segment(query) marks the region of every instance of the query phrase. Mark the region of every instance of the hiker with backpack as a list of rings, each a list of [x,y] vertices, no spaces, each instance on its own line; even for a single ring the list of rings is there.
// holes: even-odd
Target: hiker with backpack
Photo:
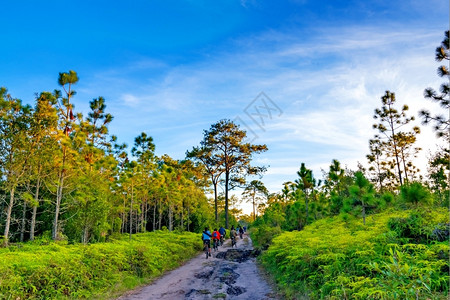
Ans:
[[[220,234],[216,227],[212,233],[213,243],[213,247],[215,251],[217,251],[221,235]]]
[[[206,247],[208,248],[204,250],[207,254],[207,257],[205,258],[211,257],[211,248],[210,241],[212,236],[210,231],[209,231],[208,227],[205,227],[205,229],[202,233],[202,238],[205,249]]]
[[[220,237],[220,245],[222,246],[225,239],[226,233],[226,231],[224,227],[222,225],[219,229]]]
[[[232,225],[230,232],[231,244],[232,248],[235,244],[236,246],[236,239],[237,235],[236,231],[234,227],[234,225]]]
[[[241,225],[238,230],[239,232],[240,238],[243,239],[244,230],[243,229]]]

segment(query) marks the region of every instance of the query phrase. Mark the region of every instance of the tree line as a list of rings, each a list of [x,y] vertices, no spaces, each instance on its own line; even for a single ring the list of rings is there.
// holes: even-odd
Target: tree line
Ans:
[[[21,100],[12,97],[5,88],[0,88],[0,228],[3,232],[3,246],[12,241],[34,240],[37,236],[85,243],[105,240],[112,235],[122,233],[132,233],[165,229],[195,231],[214,221],[213,214],[206,195],[211,182],[216,185],[221,174],[225,174],[226,190],[235,182],[243,179],[235,177],[245,168],[251,173],[257,172],[257,168],[250,168],[251,153],[265,151],[265,146],[250,145],[244,142],[246,133],[230,120],[222,120],[212,126],[210,131],[205,132],[205,144],[187,153],[192,160],[176,160],[167,155],[157,157],[152,137],[143,132],[135,138],[131,151],[127,151],[127,145],[118,143],[117,137],[109,134],[108,126],[113,120],[113,116],[106,111],[106,100],[101,96],[90,101],[90,110],[86,117],[75,111],[74,99],[76,95],[74,88],[79,79],[75,71],[59,73],[58,82],[61,89],[50,92],[43,92],[37,95],[33,106],[23,104]],[[210,166],[207,161],[220,161],[221,166]],[[226,195],[225,218],[228,222],[228,200]],[[216,197],[215,221],[218,221]]]
[[[368,167],[359,166],[357,172],[343,168],[338,160],[333,160],[328,171],[323,171],[323,180],[318,180],[303,162],[295,180],[284,183],[280,192],[271,194],[260,180],[247,181],[248,177],[261,176],[267,168],[251,164],[254,155],[267,151],[267,146],[252,144],[247,141],[246,132],[231,120],[220,120],[204,131],[200,145],[186,151],[186,160],[176,160],[167,155],[157,157],[152,137],[143,132],[135,138],[131,151],[127,151],[127,145],[118,143],[117,137],[109,134],[108,126],[114,119],[107,111],[104,97],[92,99],[87,117],[75,111],[74,100],[78,77],[75,71],[59,73],[58,82],[61,89],[36,95],[34,106],[27,105],[8,94],[6,88],[0,88],[0,228],[3,232],[3,242],[33,240],[38,236],[48,236],[55,240],[62,239],[85,243],[105,240],[114,234],[139,232],[163,229],[197,231],[207,224],[223,223],[229,228],[230,220],[236,221],[229,205],[237,200],[229,192],[238,187],[245,189],[241,197],[253,204],[253,221],[259,213],[273,226],[280,226],[287,230],[300,229],[320,217],[341,213],[361,213],[364,219],[365,214],[392,201],[398,190],[432,193],[441,206],[448,202],[449,148],[443,148],[430,158],[427,178],[421,178],[413,161],[420,150],[415,144],[421,129],[417,126],[405,130],[414,117],[408,115],[409,106],[397,107],[395,92],[387,91],[381,98],[381,107],[374,110],[374,128],[377,132],[369,142]],[[427,110],[421,110],[420,115],[424,124],[432,123],[439,139],[449,140],[449,119],[440,114],[433,115]],[[449,85],[446,81],[437,91],[428,87],[424,93],[425,97],[439,103],[444,109],[449,110]],[[448,61],[448,30],[443,42],[436,50],[436,61]],[[449,75],[446,65],[438,68],[438,75],[447,79]],[[207,196],[211,187],[214,197],[211,202]],[[219,185],[224,187],[224,194],[218,192]]]

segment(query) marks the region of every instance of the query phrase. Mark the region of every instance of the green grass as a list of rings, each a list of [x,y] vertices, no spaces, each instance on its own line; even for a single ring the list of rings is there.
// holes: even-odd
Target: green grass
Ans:
[[[262,264],[274,275],[275,279],[288,298],[296,299],[306,294],[312,299],[417,299],[447,299],[449,284],[449,241],[437,242],[427,238],[435,225],[449,222],[448,209],[421,212],[423,229],[420,234],[423,243],[411,242],[417,239],[399,236],[396,232],[389,230],[388,223],[391,218],[407,218],[414,212],[410,211],[389,211],[367,217],[365,227],[361,219],[351,218],[346,220],[339,216],[320,220],[306,227],[302,231],[286,232],[274,238],[270,247],[261,257]]]
[[[132,242],[123,237],[111,242],[87,245],[68,245],[53,243],[46,245],[41,245],[29,243],[0,249],[0,299],[79,299],[104,298],[133,288],[147,282],[166,271],[176,267],[186,260],[198,254],[202,247],[201,241],[198,234],[188,233],[153,232],[133,235]]]

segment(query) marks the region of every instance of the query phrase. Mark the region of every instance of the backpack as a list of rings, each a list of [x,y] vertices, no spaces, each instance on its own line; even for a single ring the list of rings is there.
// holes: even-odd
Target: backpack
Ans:
[[[213,237],[216,238],[217,238],[217,232],[215,232],[217,231],[213,232]]]

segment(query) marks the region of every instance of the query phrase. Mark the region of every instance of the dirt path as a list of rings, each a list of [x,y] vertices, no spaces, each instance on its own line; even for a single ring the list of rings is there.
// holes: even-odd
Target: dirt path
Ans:
[[[278,299],[275,294],[258,269],[255,262],[255,258],[256,254],[252,247],[251,241],[249,237],[245,236],[243,240],[238,238],[237,247],[231,248],[230,240],[228,240],[221,246],[217,252],[212,251],[212,256],[207,260],[204,253],[194,258],[184,265],[166,274],[149,285],[122,296],[117,300],[168,299],[187,299],[191,300],[210,299],[256,299],[260,300],[265,299]]]

